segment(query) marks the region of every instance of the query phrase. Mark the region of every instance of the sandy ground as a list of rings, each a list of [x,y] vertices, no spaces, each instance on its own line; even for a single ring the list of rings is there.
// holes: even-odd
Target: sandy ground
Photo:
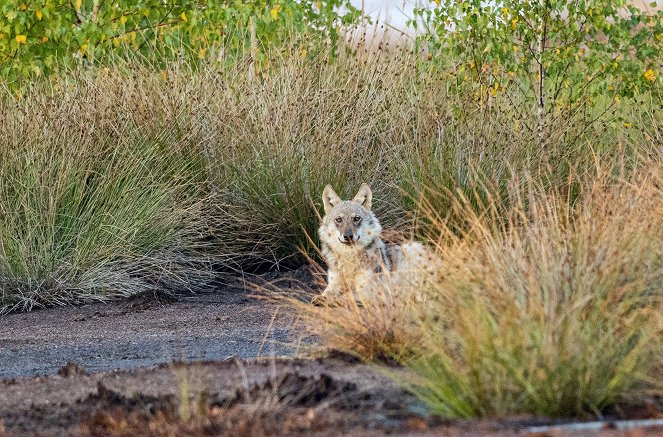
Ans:
[[[288,331],[293,317],[273,304],[252,298],[249,293],[235,284],[221,287],[212,293],[184,297],[177,300],[163,297],[143,296],[117,302],[92,304],[78,307],[52,308],[25,313],[10,314],[0,318],[0,378],[52,374],[69,362],[78,364],[92,372],[140,367],[180,360],[216,360],[234,357],[248,359],[262,356],[287,355],[294,353],[291,345],[298,339]]]
[[[298,340],[304,335],[295,328],[293,313],[272,303],[251,297],[238,280],[207,293],[178,299],[143,296],[111,303],[49,309],[0,317],[0,437],[21,436],[123,436],[303,435],[393,435],[506,436],[510,435],[583,436],[663,435],[663,426],[623,430],[606,427],[596,430],[567,431],[559,429],[531,435],[527,427],[558,423],[546,418],[520,417],[478,421],[446,421],[426,416],[423,405],[384,375],[383,370],[345,358],[296,359]],[[205,410],[186,423],[180,419],[183,398]],[[304,269],[277,280],[310,282],[310,274]],[[640,418],[658,417],[656,411],[634,416]]]

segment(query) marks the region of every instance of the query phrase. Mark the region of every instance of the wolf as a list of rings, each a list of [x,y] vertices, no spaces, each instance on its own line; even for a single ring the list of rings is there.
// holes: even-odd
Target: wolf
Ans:
[[[322,253],[327,265],[327,286],[321,295],[314,297],[312,303],[316,305],[332,304],[343,296],[353,295],[359,300],[369,297],[379,287],[380,279],[393,272],[417,269],[433,259],[431,254],[420,243],[412,242],[399,245],[386,243],[381,237],[382,229],[380,222],[372,211],[372,190],[368,184],[363,183],[352,200],[343,201],[329,184],[325,187],[322,196],[325,214],[320,225],[319,232]]]

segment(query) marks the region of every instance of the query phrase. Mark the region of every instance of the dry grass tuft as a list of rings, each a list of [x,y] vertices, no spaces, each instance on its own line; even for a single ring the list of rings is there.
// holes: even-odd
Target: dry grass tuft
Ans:
[[[428,221],[429,242],[442,260],[430,285],[409,292],[426,296],[418,301],[376,297],[375,302],[349,303],[336,308],[313,308],[301,303],[296,304],[308,326],[330,348],[345,351],[371,361],[387,356],[397,360],[409,369],[409,377],[395,376],[425,402],[434,413],[449,417],[487,416],[526,412],[551,416],[572,416],[595,413],[616,402],[642,402],[663,392],[660,384],[663,352],[663,177],[659,161],[626,177],[615,177],[598,167],[594,174],[573,184],[573,192],[546,189],[540,179],[530,179],[524,184],[512,184],[508,203],[498,196],[487,195],[477,203],[460,195],[450,201],[454,216],[465,218],[463,227],[450,227],[448,217],[442,217],[431,202],[422,207]]]
[[[613,181],[605,176],[591,180],[584,186],[576,203],[570,203],[567,194],[545,192],[536,187],[517,194],[517,200],[509,210],[506,223],[493,221],[489,215],[476,214],[462,202],[459,206],[468,220],[469,230],[462,237],[452,237],[450,245],[438,248],[445,262],[437,285],[429,290],[439,321],[423,323],[424,340],[418,348],[417,358],[408,363],[413,375],[410,386],[435,412],[449,416],[477,416],[522,412],[559,416],[598,412],[607,405],[618,401],[646,399],[648,388],[660,394],[660,360],[663,347],[663,220],[663,174],[658,167],[650,171],[644,170],[628,180]]]

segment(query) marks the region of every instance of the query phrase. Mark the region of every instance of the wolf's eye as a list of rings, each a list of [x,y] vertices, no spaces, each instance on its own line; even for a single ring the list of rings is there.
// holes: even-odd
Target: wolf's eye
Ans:
[[[356,222],[357,222],[361,221],[361,217],[359,216],[354,216],[353,220]]]
[[[340,217],[336,217],[335,220],[336,223],[340,223],[342,222],[342,218]]]

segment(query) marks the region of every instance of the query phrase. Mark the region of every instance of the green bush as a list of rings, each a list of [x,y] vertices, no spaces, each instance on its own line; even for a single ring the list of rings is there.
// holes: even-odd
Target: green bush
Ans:
[[[469,94],[484,105],[491,105],[494,97],[500,93],[514,99],[511,123],[520,124],[522,128],[537,132],[539,143],[545,146],[548,125],[582,115],[581,124],[586,125],[607,119],[629,122],[612,116],[613,110],[623,99],[645,94],[661,85],[660,65],[663,45],[663,11],[648,12],[631,5],[627,1],[598,0],[578,2],[565,2],[544,0],[527,2],[506,0],[494,2],[475,0],[437,0],[429,6],[416,9],[415,25],[423,28],[419,41],[429,52],[434,64],[440,68],[450,88]],[[534,123],[529,122],[529,114],[535,114]]]
[[[235,54],[251,53],[258,65],[268,61],[265,52],[257,49],[281,45],[294,34],[307,33],[309,40],[302,42],[302,51],[308,48],[313,36],[338,40],[338,25],[355,21],[359,13],[345,0],[304,1],[288,0],[226,0],[222,1],[210,0],[200,1],[180,0],[166,3],[158,0],[120,1],[80,0],[7,0],[0,6],[0,75],[11,82],[42,76],[49,76],[77,65],[89,65],[118,56],[130,56],[159,64],[173,58],[204,59],[226,62]]]

